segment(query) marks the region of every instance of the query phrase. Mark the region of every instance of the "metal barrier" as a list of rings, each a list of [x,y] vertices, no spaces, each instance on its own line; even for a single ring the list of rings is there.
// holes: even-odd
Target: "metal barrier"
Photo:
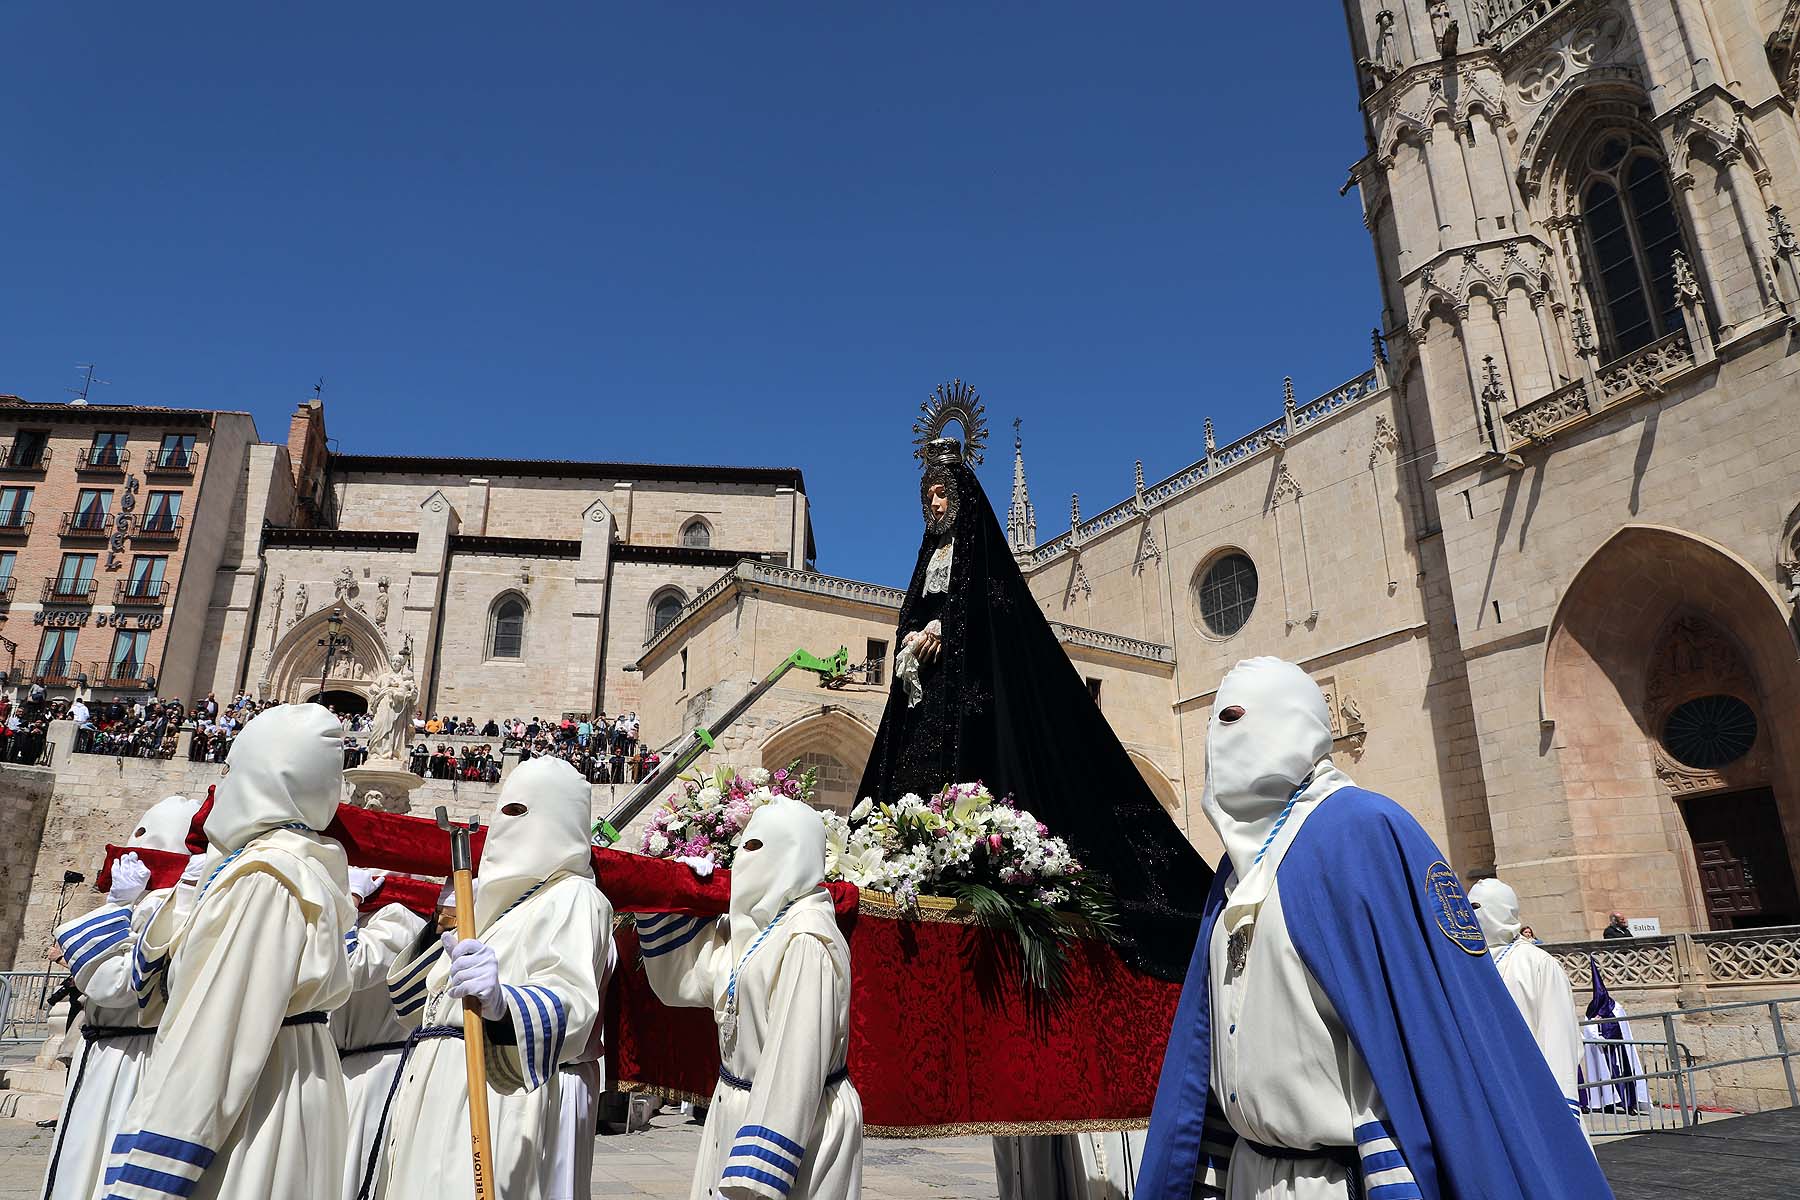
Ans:
[[[49,971],[20,971],[0,972],[0,1046],[42,1041],[50,1033],[48,1020],[52,999],[69,975],[64,970]]]
[[[1790,1105],[1800,1106],[1794,1059],[1800,1051],[1790,1046],[1780,1006],[1800,1002],[1800,996],[1764,1001],[1748,1001],[1625,1016],[1621,1020],[1640,1028],[1652,1020],[1661,1023],[1662,1040],[1587,1038],[1584,1046],[1601,1050],[1617,1048],[1636,1069],[1597,1082],[1584,1079],[1580,1093],[1590,1133],[1601,1136],[1691,1127],[1704,1119],[1695,1077],[1712,1072],[1764,1062],[1780,1062]],[[1766,1009],[1774,1051],[1713,1061],[1699,1058],[1678,1037],[1677,1023],[1685,1017]],[[1617,1085],[1632,1085],[1643,1082],[1645,1096],[1620,1097]],[[1614,1022],[1605,1018],[1581,1021],[1584,1031]]]

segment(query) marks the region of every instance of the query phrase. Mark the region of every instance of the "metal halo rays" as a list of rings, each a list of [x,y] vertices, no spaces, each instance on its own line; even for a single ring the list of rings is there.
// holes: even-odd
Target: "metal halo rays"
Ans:
[[[978,394],[959,378],[949,383],[939,385],[920,407],[920,414],[913,424],[915,457],[924,461],[926,444],[943,436],[948,425],[954,422],[961,426],[964,462],[971,466],[981,465],[988,432],[984,406]]]

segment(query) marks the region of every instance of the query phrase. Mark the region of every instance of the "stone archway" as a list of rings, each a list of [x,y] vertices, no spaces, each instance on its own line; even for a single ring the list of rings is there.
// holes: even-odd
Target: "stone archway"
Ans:
[[[770,771],[796,764],[816,770],[819,776],[814,803],[818,807],[846,814],[856,802],[855,792],[873,747],[875,731],[843,709],[828,708],[787,724],[768,739],[761,751],[762,765]]]
[[[328,674],[321,639],[326,636],[332,609],[321,609],[302,618],[277,642],[267,671],[260,682],[262,696],[284,702],[297,702],[323,692],[346,692],[362,697],[366,705],[371,681],[382,671],[391,657],[384,635],[369,619],[350,607],[339,610],[343,622],[338,631],[349,643],[333,651]]]
[[[1593,929],[1611,909],[1661,917],[1666,931],[1705,929],[1713,925],[1695,847],[1708,796],[1743,795],[1745,786],[1765,788],[1766,828],[1786,851],[1784,867],[1791,878],[1800,862],[1800,732],[1780,716],[1800,703],[1800,655],[1777,593],[1746,561],[1725,547],[1682,530],[1634,524],[1620,529],[1581,566],[1559,602],[1546,642],[1542,681],[1542,713],[1564,793],[1567,827],[1556,832],[1567,847],[1571,904],[1579,904]],[[1686,766],[1670,751],[1668,721],[1684,702],[1709,696],[1734,697],[1763,718],[1753,752],[1714,772]]]

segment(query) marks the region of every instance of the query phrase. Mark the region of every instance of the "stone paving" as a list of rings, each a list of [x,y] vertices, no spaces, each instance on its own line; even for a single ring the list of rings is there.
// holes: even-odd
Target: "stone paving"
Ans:
[[[997,1194],[989,1139],[975,1137],[908,1141],[875,1139],[865,1143],[864,1195],[882,1200],[994,1200]],[[671,1109],[655,1118],[649,1129],[629,1135],[597,1138],[592,1196],[597,1200],[682,1199],[688,1195],[700,1127]],[[0,1120],[0,1200],[36,1200],[46,1167],[53,1133],[28,1122]]]

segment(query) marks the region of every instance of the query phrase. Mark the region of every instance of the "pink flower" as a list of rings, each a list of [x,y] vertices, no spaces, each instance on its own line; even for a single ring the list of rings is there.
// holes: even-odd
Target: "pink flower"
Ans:
[[[1048,836],[1050,832],[1048,827],[1044,823],[1040,822],[1036,826],[1036,832],[1041,837]]]
[[[996,852],[1000,851],[1003,847],[1003,838],[1001,834],[997,833],[991,833],[987,839],[989,847]]]

